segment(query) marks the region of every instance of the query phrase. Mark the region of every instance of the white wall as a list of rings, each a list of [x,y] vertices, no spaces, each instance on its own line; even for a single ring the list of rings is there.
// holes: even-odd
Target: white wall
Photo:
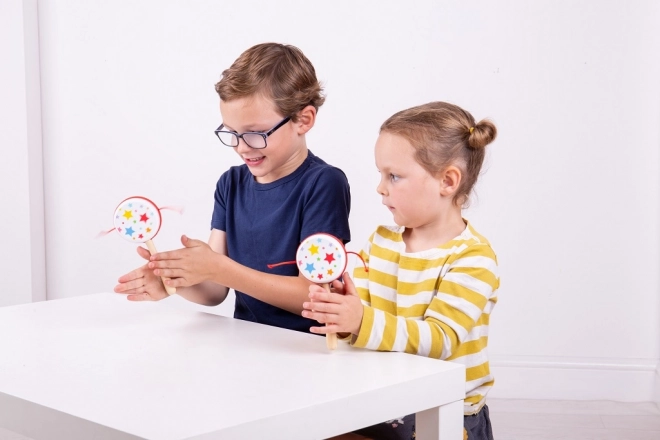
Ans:
[[[479,195],[465,215],[493,242],[501,264],[500,302],[494,313],[490,345],[497,382],[492,395],[501,397],[652,400],[660,347],[659,210],[660,82],[660,2],[541,2],[335,1],[325,6],[302,1],[240,2],[146,0],[131,2],[48,1],[39,4],[48,298],[53,299],[111,290],[118,276],[141,263],[131,246],[113,234],[95,240],[98,231],[112,227],[111,215],[117,203],[129,195],[142,194],[161,204],[185,204],[185,215],[164,212],[164,225],[154,243],[161,249],[177,247],[180,234],[207,238],[215,180],[229,166],[238,163],[232,151],[221,147],[211,132],[220,122],[215,84],[223,70],[247,47],[265,40],[298,45],[313,62],[329,96],[308,139],[312,151],[346,171],[352,186],[352,250],[359,249],[377,223],[392,223],[374,191],[377,179],[371,151],[381,122],[397,110],[432,100],[447,100],[465,107],[477,118],[492,117],[500,131],[477,189]],[[231,303],[218,312],[231,314]]]
[[[2,282],[0,293],[0,306],[43,300],[46,296],[42,153],[41,136],[41,115],[39,85],[39,56],[37,0],[1,0],[0,5],[0,86],[0,276]]]

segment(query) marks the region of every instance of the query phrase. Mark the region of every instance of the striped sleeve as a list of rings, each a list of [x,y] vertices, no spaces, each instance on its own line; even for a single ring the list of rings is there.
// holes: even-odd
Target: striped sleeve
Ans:
[[[362,325],[352,345],[382,351],[399,351],[442,359],[450,358],[458,346],[467,340],[468,336],[479,323],[482,314],[487,313],[495,291],[499,285],[496,257],[490,246],[485,243],[474,243],[464,247],[437,279],[437,287],[430,301],[419,305],[426,307],[423,318],[419,319],[402,316],[375,308],[365,303]],[[364,298],[365,292],[359,295]],[[366,288],[368,296],[368,282]]]
[[[361,299],[364,306],[371,306],[371,301],[369,289],[369,281],[367,269],[370,263],[369,257],[375,233],[373,233],[359,254],[366,266],[366,268],[361,265],[356,265],[353,271],[353,279],[358,295]]]

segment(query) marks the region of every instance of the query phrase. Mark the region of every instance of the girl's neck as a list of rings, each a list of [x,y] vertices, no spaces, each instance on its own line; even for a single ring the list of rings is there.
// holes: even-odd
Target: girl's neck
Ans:
[[[403,240],[406,246],[406,252],[413,253],[431,249],[442,245],[450,241],[459,235],[465,230],[466,224],[462,217],[460,208],[452,209],[445,215],[430,223],[412,228],[406,228],[403,233]]]

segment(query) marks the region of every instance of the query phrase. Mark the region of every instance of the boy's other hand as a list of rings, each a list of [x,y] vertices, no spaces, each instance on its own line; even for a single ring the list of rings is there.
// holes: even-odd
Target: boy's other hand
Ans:
[[[210,246],[205,242],[198,240],[189,238],[184,235],[180,238],[184,248],[172,251],[162,252],[152,255],[148,266],[157,276],[169,278],[166,282],[168,286],[179,287],[185,287],[195,285],[208,280],[212,280],[215,270],[217,270],[216,258],[218,254],[212,250]]]
[[[133,301],[145,301],[149,300],[154,301],[169,297],[162,284],[161,279],[154,274],[152,270],[148,268],[148,264],[145,265],[122,276],[118,280],[119,284],[113,289],[117,293],[127,294],[127,299]],[[151,254],[146,248],[138,247],[136,252],[144,259],[149,261]]]

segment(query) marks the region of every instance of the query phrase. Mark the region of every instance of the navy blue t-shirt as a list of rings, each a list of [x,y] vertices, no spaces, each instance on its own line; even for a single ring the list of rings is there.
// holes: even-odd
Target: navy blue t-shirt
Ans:
[[[292,173],[274,182],[263,184],[257,182],[246,165],[232,167],[219,178],[215,193],[215,202],[211,225],[215,229],[225,231],[228,256],[243,265],[259,271],[280,275],[298,276],[297,264],[283,265],[269,269],[266,265],[295,260],[297,248],[302,240],[312,234],[322,232],[332,234],[347,243],[350,239],[349,223],[350,199],[350,188],[345,174],[338,168],[329,165],[309,151],[306,160]],[[319,326],[317,322],[268,304],[239,291],[235,291],[236,297],[234,317],[240,319],[309,333],[310,326]]]

